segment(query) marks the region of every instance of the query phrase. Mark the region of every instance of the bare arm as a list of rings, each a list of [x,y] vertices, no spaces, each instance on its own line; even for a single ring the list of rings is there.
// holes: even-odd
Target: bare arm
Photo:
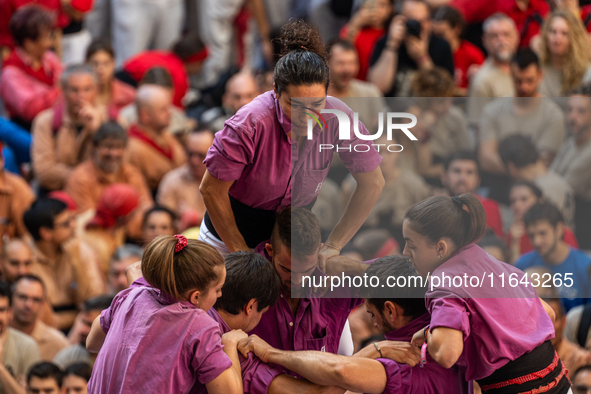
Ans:
[[[326,242],[320,250],[319,259],[320,268],[323,269],[326,259],[339,253],[343,246],[346,245],[355,234],[369,215],[381,193],[385,183],[380,167],[377,168],[367,173],[356,173],[352,174],[357,183],[357,186],[345,208],[343,215],[332,231]]]
[[[544,309],[552,321],[554,323],[556,320],[556,315],[554,311],[549,304],[547,304],[544,300],[540,299],[541,302]]]
[[[345,390],[341,388],[333,386],[323,386],[317,385],[306,380],[294,378],[285,374],[282,374],[274,378],[268,389],[268,394],[290,394],[294,393],[305,394],[341,394],[345,392]]]
[[[237,342],[241,339],[246,339],[246,334],[241,330],[233,330],[222,335],[222,343],[224,347],[223,351],[228,355],[232,362],[232,367],[228,368],[212,381],[206,384],[207,392],[211,394],[243,394],[243,389],[241,368],[237,350]]]
[[[383,357],[397,362],[406,364],[413,366],[420,362],[420,349],[409,342],[393,341],[383,340],[385,341],[376,342],[381,351],[381,356],[374,344],[372,344],[367,346],[352,356],[355,357],[361,357],[375,359]]]
[[[327,352],[311,351],[286,351],[275,349],[254,334],[246,339],[239,341],[238,348],[245,357],[251,351],[264,362],[278,364],[300,375],[315,384],[327,386],[336,386],[356,392],[373,393],[383,393],[387,382],[387,377],[385,369],[379,361],[361,357],[350,357],[335,355]],[[410,357],[414,357],[414,354],[409,353]]]
[[[492,173],[499,174],[503,174],[506,172],[504,164],[498,153],[498,145],[497,141],[492,140],[484,141],[479,144],[478,152],[480,163],[482,170]]]
[[[444,327],[437,327],[428,333],[428,351],[432,358],[440,365],[445,368],[450,368],[456,363],[463,351],[463,334],[461,331]]]
[[[103,330],[100,324],[100,320],[101,316],[99,315],[94,320],[89,334],[86,340],[86,348],[89,352],[94,353],[98,353],[104,343],[106,337],[106,333]]]
[[[238,230],[232,210],[228,192],[234,182],[223,181],[218,179],[213,176],[206,170],[200,188],[204,201],[206,207],[215,228],[221,239],[229,250],[233,252],[240,250],[249,250],[243,237]]]
[[[20,386],[16,380],[6,368],[4,364],[0,363],[0,385],[4,390],[5,394],[25,394],[26,392],[24,388]]]
[[[391,22],[385,47],[373,67],[370,68],[368,74],[368,80],[373,83],[381,90],[383,94],[387,94],[393,87],[397,70],[398,56],[398,51],[400,44],[406,33],[405,17],[397,16]]]
[[[325,352],[311,351],[303,351],[293,352],[274,349],[266,356],[266,362],[279,364],[318,385],[331,386],[336,386],[356,392],[373,393],[382,393],[385,389],[387,377],[384,367],[378,361],[364,358],[340,356]]]

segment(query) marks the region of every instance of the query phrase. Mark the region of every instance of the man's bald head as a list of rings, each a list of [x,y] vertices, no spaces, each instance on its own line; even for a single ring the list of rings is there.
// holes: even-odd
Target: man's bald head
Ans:
[[[236,113],[241,107],[251,102],[259,93],[258,86],[254,77],[251,73],[242,71],[236,74],[231,77],[226,84],[226,91],[223,96],[223,104],[224,108],[232,113]]]
[[[2,272],[6,281],[10,283],[20,276],[31,274],[33,263],[33,255],[31,250],[27,244],[21,239],[12,239],[5,244],[2,250]]]
[[[206,167],[203,163],[208,150],[213,143],[214,136],[212,132],[208,130],[199,131],[191,133],[187,139],[186,147],[189,166],[191,172],[195,178],[200,179],[204,174]]]
[[[161,132],[169,126],[171,114],[170,109],[172,102],[172,96],[170,90],[164,87],[156,85],[146,84],[139,87],[136,96],[136,105],[138,113],[138,122],[141,127],[153,130],[157,132]]]

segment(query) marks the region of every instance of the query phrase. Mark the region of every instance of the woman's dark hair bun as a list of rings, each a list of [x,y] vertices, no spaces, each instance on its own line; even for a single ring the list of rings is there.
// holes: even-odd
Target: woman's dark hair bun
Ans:
[[[292,19],[281,28],[279,35],[275,40],[279,44],[280,50],[280,55],[283,56],[293,51],[310,51],[315,53],[325,59],[327,58],[326,48],[318,30],[313,27],[309,24],[302,20],[294,20]]]

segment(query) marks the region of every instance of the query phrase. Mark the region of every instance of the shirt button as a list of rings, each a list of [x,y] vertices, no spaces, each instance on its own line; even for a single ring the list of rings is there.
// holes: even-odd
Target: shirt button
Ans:
[[[298,148],[294,145],[292,145],[292,150],[296,150]]]
[[[280,294],[280,297],[283,298],[283,296],[284,295]]]
[[[289,326],[292,327],[293,326],[293,322],[289,322]]]

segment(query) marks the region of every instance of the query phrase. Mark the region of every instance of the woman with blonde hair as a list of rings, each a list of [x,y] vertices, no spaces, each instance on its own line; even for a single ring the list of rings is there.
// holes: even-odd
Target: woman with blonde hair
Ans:
[[[555,10],[544,23],[541,36],[540,55],[544,75],[539,92],[549,97],[560,97],[584,83],[591,81],[591,70],[589,60],[589,45],[586,32],[580,20],[571,12],[567,10]]]

